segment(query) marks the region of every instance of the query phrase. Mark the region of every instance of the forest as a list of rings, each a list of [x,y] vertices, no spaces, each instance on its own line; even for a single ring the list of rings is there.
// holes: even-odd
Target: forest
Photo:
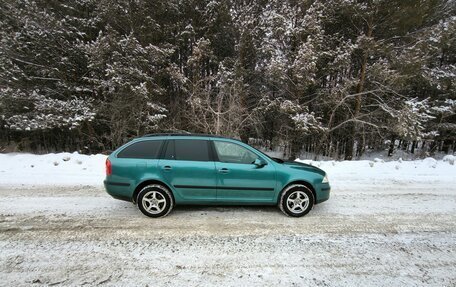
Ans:
[[[214,134],[236,138],[265,150],[282,150],[288,159],[305,152],[320,157],[349,160],[358,158],[368,151],[383,151],[390,156],[398,149],[420,156],[454,152],[456,144],[456,2],[452,0],[267,0],[78,0],[70,1],[48,0],[0,0],[0,152],[22,151],[40,153],[66,151],[97,153],[115,149],[132,138],[159,132],[189,132]]]

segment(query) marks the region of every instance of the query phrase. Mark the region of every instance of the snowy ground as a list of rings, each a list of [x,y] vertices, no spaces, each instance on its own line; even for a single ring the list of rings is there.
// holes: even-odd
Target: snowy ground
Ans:
[[[368,161],[348,162],[311,162],[328,172],[333,189],[330,200],[317,206],[307,217],[297,219],[285,217],[275,207],[178,207],[166,218],[155,220],[144,217],[132,204],[112,199],[101,188],[104,170],[104,156],[86,156],[75,154],[36,155],[14,155],[0,155],[0,286],[49,285],[143,285],[155,286],[178,285],[182,286],[221,285],[267,286],[280,284],[287,286],[456,286],[456,166],[447,161],[426,160],[395,162]]]

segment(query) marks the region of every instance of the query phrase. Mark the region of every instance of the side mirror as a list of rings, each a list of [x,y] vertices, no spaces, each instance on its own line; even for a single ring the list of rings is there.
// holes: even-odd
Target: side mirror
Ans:
[[[256,160],[255,158],[254,165],[255,165],[259,168],[263,167],[264,166],[268,164],[263,160],[259,158],[257,158]]]

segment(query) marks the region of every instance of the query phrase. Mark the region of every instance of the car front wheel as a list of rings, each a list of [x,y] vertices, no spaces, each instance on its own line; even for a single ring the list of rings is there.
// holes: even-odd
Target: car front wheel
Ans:
[[[279,207],[283,213],[289,216],[296,217],[300,217],[305,215],[313,208],[314,202],[314,197],[312,191],[304,185],[296,184],[288,187],[282,192],[281,197],[279,203]]]
[[[172,196],[169,190],[165,187],[161,185],[157,184],[152,184],[146,186],[142,188],[138,195],[137,200],[138,206],[142,213],[147,216],[152,217],[163,217],[167,215],[173,208],[173,201]]]

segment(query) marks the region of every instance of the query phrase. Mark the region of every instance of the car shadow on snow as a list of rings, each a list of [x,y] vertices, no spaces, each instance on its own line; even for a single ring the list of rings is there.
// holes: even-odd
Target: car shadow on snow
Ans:
[[[230,215],[252,217],[258,216],[275,217],[286,217],[276,205],[198,205],[176,205],[173,209],[166,217],[170,217],[177,220],[180,217],[188,219],[188,217],[215,216],[221,216],[225,217]],[[131,203],[119,201],[116,201],[115,205],[116,213],[119,216],[119,211],[124,214],[130,216],[139,217],[137,218],[145,217],[140,211],[137,206]],[[312,210],[304,217],[312,217],[315,215],[321,215],[322,211],[324,214],[326,209],[319,204],[314,206]]]
[[[280,213],[280,211],[277,207],[273,206],[252,206],[232,205],[228,206],[224,205],[177,205],[170,214],[171,215],[189,214],[190,213],[199,214],[203,215],[209,213],[243,213],[256,214],[267,213],[269,214]]]

